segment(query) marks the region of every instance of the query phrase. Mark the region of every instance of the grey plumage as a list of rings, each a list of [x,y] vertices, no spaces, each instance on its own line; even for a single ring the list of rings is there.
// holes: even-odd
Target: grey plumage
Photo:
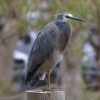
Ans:
[[[64,50],[66,49],[71,37],[72,33],[72,27],[70,23],[68,22],[68,18],[72,19],[72,15],[68,13],[63,13],[56,15],[56,19],[52,22],[48,24],[48,25],[44,27],[44,29],[40,31],[34,43],[33,42],[33,47],[32,47],[30,55],[28,61],[28,65],[26,66],[28,66],[26,70],[25,80],[25,84],[27,84],[27,82],[30,82],[30,85],[33,86],[35,85],[35,82],[37,82],[41,79],[44,79],[45,78],[45,74],[50,70],[51,71],[53,67],[55,67],[60,60],[61,60]],[[84,20],[82,19],[81,19],[82,21]],[[74,16],[73,18],[75,18]]]
[[[40,66],[49,55],[51,54],[54,47],[54,40],[51,35],[51,34],[47,32],[44,32],[47,28],[48,30],[48,26],[42,30],[38,35],[35,41],[34,41],[32,49],[29,57],[28,63],[27,67],[28,65],[26,72],[26,77],[25,75],[26,80],[25,78],[25,83],[27,83],[27,81],[30,81],[35,72],[39,69],[37,68],[40,67]]]

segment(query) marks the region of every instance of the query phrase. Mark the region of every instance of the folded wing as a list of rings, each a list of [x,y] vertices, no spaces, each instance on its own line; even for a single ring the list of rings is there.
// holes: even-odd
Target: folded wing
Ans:
[[[47,58],[50,56],[54,48],[55,44],[54,38],[52,36],[52,32],[56,31],[53,29],[55,28],[49,28],[53,26],[53,23],[52,23],[48,25],[38,34],[38,35],[36,39],[33,44],[30,55],[28,61],[28,63],[26,71],[25,80],[25,84],[27,84],[27,82],[31,81],[31,79],[35,77],[34,75],[38,69],[41,65],[46,59]]]

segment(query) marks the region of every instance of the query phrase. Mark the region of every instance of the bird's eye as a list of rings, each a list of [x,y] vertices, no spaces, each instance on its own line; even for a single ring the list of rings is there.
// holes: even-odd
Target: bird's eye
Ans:
[[[69,16],[65,16],[67,18],[71,18]]]

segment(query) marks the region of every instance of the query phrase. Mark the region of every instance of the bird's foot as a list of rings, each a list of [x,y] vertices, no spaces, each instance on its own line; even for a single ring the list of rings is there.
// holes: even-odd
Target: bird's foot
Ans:
[[[43,91],[47,91],[51,92],[54,91],[50,88],[46,88],[48,89],[42,89]]]
[[[41,89],[44,91],[51,92],[58,92],[63,90],[59,89],[54,89],[49,88],[45,89]]]

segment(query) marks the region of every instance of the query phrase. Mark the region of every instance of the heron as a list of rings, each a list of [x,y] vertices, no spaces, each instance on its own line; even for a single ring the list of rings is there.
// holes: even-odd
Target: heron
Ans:
[[[64,13],[57,14],[55,15],[55,19],[44,27],[38,34],[38,35],[33,44],[30,55],[29,54],[28,62],[26,70],[25,79],[25,84],[30,83],[31,88],[32,87],[35,86],[38,81],[40,80],[44,80],[47,73],[48,79],[48,86],[47,91],[51,91],[52,90],[50,86],[50,73],[51,73],[53,68],[60,62],[63,56],[63,54],[67,47],[71,38],[72,34],[72,26],[69,20],[76,20],[85,22],[85,20],[81,18],[75,17],[71,14],[67,12],[62,12]]]

